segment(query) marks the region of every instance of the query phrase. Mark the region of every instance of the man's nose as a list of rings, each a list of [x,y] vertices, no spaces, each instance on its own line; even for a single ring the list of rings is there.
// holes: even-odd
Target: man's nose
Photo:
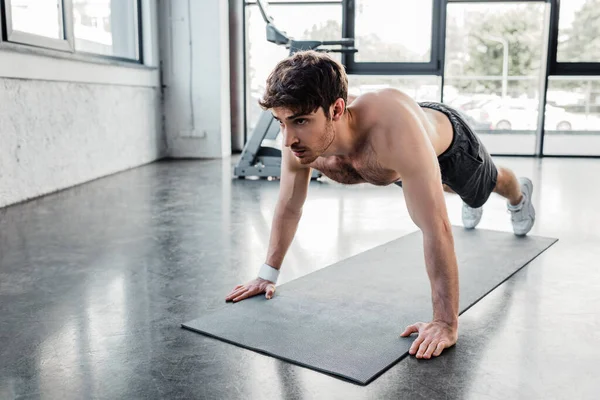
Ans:
[[[285,147],[289,147],[294,143],[296,142],[296,137],[287,130],[288,129],[282,128],[283,142],[283,143]]]

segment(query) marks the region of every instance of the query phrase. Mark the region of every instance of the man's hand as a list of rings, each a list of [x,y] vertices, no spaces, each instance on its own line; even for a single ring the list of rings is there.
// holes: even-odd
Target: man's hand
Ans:
[[[255,279],[243,285],[238,285],[230,292],[226,298],[226,301],[234,300],[232,302],[236,302],[261,293],[266,293],[265,297],[268,299],[271,299],[275,291],[275,285],[273,282],[259,278],[255,278]]]
[[[444,349],[453,346],[457,341],[458,336],[457,329],[444,322],[438,321],[434,321],[429,323],[418,322],[407,327],[405,331],[401,335],[403,338],[409,336],[413,333],[418,333],[418,337],[413,343],[408,353],[414,356],[416,352],[416,358],[422,358],[429,359],[432,355],[436,357],[440,355]]]

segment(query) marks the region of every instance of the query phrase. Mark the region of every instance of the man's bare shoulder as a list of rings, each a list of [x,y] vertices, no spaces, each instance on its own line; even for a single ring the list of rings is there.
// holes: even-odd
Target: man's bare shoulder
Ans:
[[[355,100],[349,108],[354,114],[361,128],[367,130],[373,130],[369,136],[376,133],[380,140],[385,140],[381,144],[385,146],[389,146],[391,141],[397,142],[398,140],[402,141],[413,127],[411,123],[418,114],[422,112],[419,105],[412,97],[398,89],[387,88],[381,90],[367,93],[360,96]]]
[[[378,160],[382,166],[386,166],[390,169],[398,170],[398,163],[403,160],[405,161],[416,156],[416,149],[423,146],[427,137],[427,123],[420,106],[411,96],[397,89],[385,89],[364,95],[362,115],[369,117],[364,118],[372,122],[369,137],[372,147],[378,155]]]
[[[404,121],[410,116],[420,112],[420,106],[411,96],[400,90],[393,88],[387,88],[376,91],[366,93],[356,98],[349,107],[356,118],[359,125],[362,129],[394,127],[394,131],[404,128]]]
[[[399,105],[402,107],[411,107],[419,104],[414,99],[406,93],[398,89],[392,88],[386,88],[375,91],[366,93],[359,96],[354,99],[350,107],[355,108],[373,108],[386,109],[392,106],[395,110]]]

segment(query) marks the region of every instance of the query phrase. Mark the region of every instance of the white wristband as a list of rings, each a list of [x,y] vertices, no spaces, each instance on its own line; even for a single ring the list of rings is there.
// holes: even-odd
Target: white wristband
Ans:
[[[280,271],[272,267],[267,264],[263,264],[260,269],[258,275],[259,278],[267,280],[276,283],[279,275]]]

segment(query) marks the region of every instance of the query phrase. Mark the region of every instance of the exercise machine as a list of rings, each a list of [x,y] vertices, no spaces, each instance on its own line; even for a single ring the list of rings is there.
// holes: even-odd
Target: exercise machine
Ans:
[[[279,125],[270,111],[263,111],[249,139],[244,147],[239,160],[234,169],[233,176],[240,178],[250,177],[267,178],[279,178],[281,169],[281,149],[263,144],[263,140],[275,141],[280,132]],[[303,50],[313,50],[323,52],[351,53],[358,52],[354,45],[354,39],[343,38],[339,40],[331,41],[295,40],[276,27],[274,20],[268,13],[268,2],[264,0],[258,0],[257,4],[266,23],[266,37],[269,42],[286,47],[290,55]],[[312,179],[322,177],[318,171],[313,170]]]

